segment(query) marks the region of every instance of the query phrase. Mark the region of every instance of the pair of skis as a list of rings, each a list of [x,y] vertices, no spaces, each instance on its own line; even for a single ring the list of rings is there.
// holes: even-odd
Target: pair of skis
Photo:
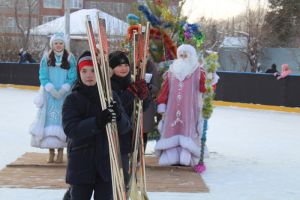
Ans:
[[[132,200],[149,200],[146,189],[146,184],[145,161],[144,157],[143,128],[143,101],[139,99],[135,99],[133,115],[133,120],[135,123],[133,134],[133,147],[131,157],[131,162],[130,168],[131,168],[129,188],[129,195]],[[145,37],[143,35],[141,31],[140,32],[134,31],[132,44],[133,48],[133,72],[133,81],[144,79],[147,61],[147,55],[149,44],[149,29],[150,23],[148,22],[146,26]],[[140,187],[138,190],[137,172],[140,172]],[[138,167],[138,155],[139,157],[140,164]],[[142,28],[138,29],[142,31]]]
[[[96,41],[90,16],[86,16],[86,22],[87,36],[94,68],[97,84],[100,99],[100,103],[103,110],[113,103],[113,99],[109,74],[108,53],[108,46],[105,28],[105,24],[103,24],[103,20],[99,17],[100,12],[97,12],[96,23],[97,21],[98,37]],[[126,193],[122,166],[118,135],[116,123],[114,122],[106,125],[106,129],[109,146],[109,151],[112,183],[113,193],[113,200],[126,200]]]

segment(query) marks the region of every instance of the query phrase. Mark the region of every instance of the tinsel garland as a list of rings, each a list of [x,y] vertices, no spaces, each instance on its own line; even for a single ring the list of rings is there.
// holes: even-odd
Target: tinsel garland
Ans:
[[[158,6],[162,6],[162,0],[154,0],[154,3],[160,5]]]
[[[138,8],[144,15],[149,22],[150,22],[153,27],[156,27],[161,25],[162,23],[159,18],[158,18],[150,12],[148,8],[146,6],[142,5],[141,4]]]
[[[213,111],[213,100],[215,95],[212,84],[214,74],[219,66],[217,53],[210,53],[205,59],[205,64],[207,67],[206,72],[207,70],[205,86],[206,86],[206,91],[204,95],[203,106],[202,112],[204,120],[205,119],[209,119]]]
[[[163,49],[158,47],[158,45],[151,45],[155,48],[150,49],[150,54],[155,55],[157,61],[159,61],[159,56],[161,61],[168,60],[168,59],[172,60],[176,58],[177,45],[185,44],[189,44],[193,45],[196,49],[200,49],[204,41],[205,36],[200,30],[200,25],[196,24],[189,24],[183,17],[181,21],[178,21],[178,18],[174,15],[172,13],[168,6],[164,4],[162,0],[148,0],[148,6],[143,5],[139,5],[138,9],[152,26],[154,28],[160,33],[158,34],[152,32],[151,40],[152,40],[154,44],[161,40],[163,45]],[[159,51],[161,52],[151,52],[153,50]],[[176,39],[173,38],[175,35]],[[157,55],[160,54],[160,56]]]
[[[150,38],[153,39],[158,40],[162,40],[168,55],[168,59],[172,60],[176,58],[176,55],[177,49],[169,35],[166,32],[162,31],[161,31],[157,28],[151,28],[150,31]]]
[[[132,40],[134,31],[136,31],[138,33],[142,33],[142,27],[139,25],[132,25],[128,28],[127,37],[130,42]]]
[[[159,6],[161,7],[158,7],[161,13],[161,15],[165,22],[169,23],[173,22],[171,23],[175,23],[176,17],[175,19],[175,15],[174,17],[171,12],[168,8],[164,6]]]
[[[206,170],[206,167],[204,163],[204,152],[206,140],[206,135],[208,127],[208,120],[210,117],[213,111],[213,106],[214,92],[212,84],[213,83],[214,75],[216,71],[219,66],[218,61],[218,57],[217,53],[210,53],[205,59],[205,64],[207,73],[206,76],[206,80],[205,84],[206,88],[206,92],[204,94],[202,113],[204,119],[203,122],[203,128],[202,132],[201,143],[200,158],[198,164],[194,166],[194,170],[198,173],[201,173]]]
[[[190,24],[186,22],[182,21],[183,22],[180,22],[178,38],[180,44],[189,43],[193,45],[197,48],[199,49],[204,41],[205,40],[205,36],[200,30],[200,26],[197,24]]]
[[[140,23],[140,18],[134,14],[131,13],[127,15],[127,22],[131,25],[135,25]]]

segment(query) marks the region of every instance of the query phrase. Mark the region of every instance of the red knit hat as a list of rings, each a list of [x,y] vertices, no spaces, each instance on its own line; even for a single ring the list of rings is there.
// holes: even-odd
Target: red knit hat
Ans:
[[[78,68],[79,73],[81,69],[85,66],[93,66],[93,64],[91,54],[89,51],[85,51],[80,57],[78,61],[77,68],[78,66]]]

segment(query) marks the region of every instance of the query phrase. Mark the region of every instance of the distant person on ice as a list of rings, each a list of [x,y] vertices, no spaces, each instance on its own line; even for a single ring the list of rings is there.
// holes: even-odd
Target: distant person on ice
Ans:
[[[44,55],[40,63],[39,78],[41,84],[39,96],[35,101],[35,103],[39,109],[37,119],[32,125],[30,131],[32,136],[31,145],[34,147],[49,149],[49,155],[48,162],[51,163],[55,162],[59,163],[63,162],[63,148],[67,146],[66,137],[62,127],[62,114],[61,116],[62,106],[65,98],[70,92],[70,90],[77,78],[76,65],[76,59],[72,54],[65,49],[65,39],[63,33],[55,33],[50,40],[50,50],[48,54]],[[55,161],[55,155],[55,149],[59,150]]]
[[[34,60],[29,52],[24,50],[22,47],[19,51],[19,62],[20,64],[27,63],[36,63],[36,61]]]
[[[272,68],[267,69],[265,73],[270,73],[274,74],[275,73],[279,73],[277,69],[277,67],[275,63],[273,63],[271,67]]]
[[[202,112],[202,96],[205,91],[205,72],[201,65],[199,64],[195,48],[192,45],[184,44],[177,48],[177,58],[168,70],[159,95],[157,99],[158,107],[157,111],[163,115],[159,128],[161,139],[156,143],[155,150],[156,153],[159,157],[159,165],[178,165],[193,166],[197,164],[200,156],[201,123],[202,119],[201,110]]]
[[[278,80],[285,78],[292,73],[292,70],[290,70],[288,64],[282,64],[281,69],[281,73],[274,73],[274,77],[275,76],[277,77],[277,81]]]

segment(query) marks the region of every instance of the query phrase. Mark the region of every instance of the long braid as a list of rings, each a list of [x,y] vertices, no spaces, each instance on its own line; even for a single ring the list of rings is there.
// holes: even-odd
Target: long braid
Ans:
[[[54,52],[52,49],[49,53],[48,58],[47,65],[50,66],[55,66],[55,59]]]
[[[64,53],[63,54],[61,68],[66,69],[66,70],[70,69],[70,64],[68,60],[69,54],[69,52],[65,49],[64,48]]]
[[[64,50],[62,59],[62,63],[60,67],[67,70],[70,69],[70,64],[68,60],[69,54],[69,53],[65,48]],[[55,55],[53,50],[51,50],[48,57],[47,65],[50,66],[55,67]]]

